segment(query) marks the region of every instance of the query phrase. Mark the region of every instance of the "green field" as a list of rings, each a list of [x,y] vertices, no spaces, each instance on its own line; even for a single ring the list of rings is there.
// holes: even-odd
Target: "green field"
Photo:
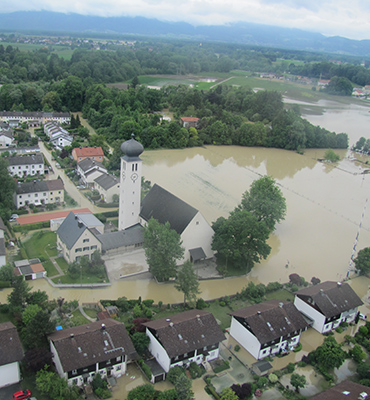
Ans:
[[[54,257],[57,255],[56,242],[56,233],[49,231],[38,231],[31,236],[28,240],[23,243],[27,255],[29,259],[43,257],[46,259],[49,259],[49,257]]]
[[[5,48],[10,45],[11,46],[15,48],[17,48],[21,51],[34,51],[39,50],[43,48],[49,48],[49,46],[44,44],[37,44],[10,42],[1,42],[0,44],[2,44]],[[70,60],[72,56],[74,50],[73,50],[67,46],[58,46],[52,45],[54,46],[51,46],[52,51],[51,52],[56,54],[60,57],[65,59],[66,60]]]

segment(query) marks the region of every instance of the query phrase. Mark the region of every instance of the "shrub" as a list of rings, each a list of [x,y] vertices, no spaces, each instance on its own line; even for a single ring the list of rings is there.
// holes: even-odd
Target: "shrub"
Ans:
[[[265,377],[260,377],[257,382],[257,386],[260,388],[262,388],[268,384],[268,379]]]
[[[289,282],[293,285],[300,285],[301,283],[301,278],[297,273],[293,273],[289,275]]]
[[[189,367],[188,369],[193,380],[194,379],[200,377],[204,374],[205,370],[201,366],[194,362],[192,362]]]
[[[221,364],[216,366],[213,370],[215,374],[219,373],[229,368],[230,368],[229,362],[225,360]]]
[[[200,298],[199,298],[196,303],[196,308],[200,310],[207,308],[208,306],[204,299]]]
[[[145,364],[145,363],[141,358],[138,362],[142,370],[148,379],[150,381],[152,377],[152,374],[150,369],[148,365]]]
[[[293,284],[291,287],[291,291],[294,292],[298,291],[298,289],[299,289],[297,285]]]
[[[279,290],[284,286],[281,283],[277,282],[271,282],[267,285],[266,290],[267,293]]]
[[[301,345],[300,341],[294,349],[293,352],[298,352],[302,350],[302,343]]]
[[[286,368],[286,369],[288,373],[292,373],[295,369],[295,364],[293,363],[289,363]]]
[[[143,300],[142,303],[147,307],[151,307],[153,305],[154,301],[155,300],[149,299],[145,300]]]
[[[236,352],[240,351],[240,347],[237,343],[234,348],[235,352]]]
[[[342,333],[343,332],[343,328],[340,326],[339,326],[335,329],[337,333]]]
[[[167,379],[174,385],[179,376],[184,374],[185,376],[185,371],[182,367],[178,366],[174,366],[176,367],[171,368],[167,374],[166,380]]]
[[[297,364],[298,367],[302,368],[307,366],[307,363],[303,361],[299,361]]]
[[[278,378],[276,374],[272,373],[270,373],[268,377],[269,381],[273,384],[277,382],[278,380]]]
[[[316,285],[322,282],[321,281],[319,278],[313,277],[312,276],[311,283],[314,285]]]

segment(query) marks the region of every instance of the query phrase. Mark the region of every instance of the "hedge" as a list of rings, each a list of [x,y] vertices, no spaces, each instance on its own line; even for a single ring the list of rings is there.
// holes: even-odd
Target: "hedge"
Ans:
[[[106,217],[107,218],[119,217],[118,216],[118,210],[112,210],[114,211],[110,211],[94,214],[94,217],[95,215],[98,219],[99,218],[98,215],[102,215]]]
[[[11,286],[11,282],[9,281],[0,281],[0,288],[10,288]]]
[[[13,226],[13,230],[16,232],[27,232],[31,230],[34,230],[46,228],[50,228],[50,221],[42,221],[44,222],[40,222],[31,224],[23,225],[19,225]]]
[[[97,203],[96,205],[97,207],[106,208],[112,208],[117,207],[117,208],[119,207],[119,203]],[[118,212],[117,210],[117,214],[118,216]]]

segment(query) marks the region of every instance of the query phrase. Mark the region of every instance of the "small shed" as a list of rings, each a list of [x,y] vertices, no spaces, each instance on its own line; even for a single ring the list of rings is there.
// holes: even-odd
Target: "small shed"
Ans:
[[[253,364],[252,365],[252,371],[255,373],[259,376],[263,376],[269,373],[272,368],[273,368],[271,364],[267,361],[265,361],[261,360],[263,361],[259,361]]]

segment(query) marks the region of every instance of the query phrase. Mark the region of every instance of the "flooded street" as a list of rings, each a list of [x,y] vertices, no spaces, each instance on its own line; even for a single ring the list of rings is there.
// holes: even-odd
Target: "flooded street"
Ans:
[[[243,192],[248,190],[253,181],[266,174],[271,175],[280,186],[287,201],[287,216],[268,240],[272,250],[268,259],[255,266],[248,276],[200,282],[201,297],[209,299],[235,293],[247,285],[250,280],[267,284],[272,281],[286,282],[291,273],[298,273],[309,281],[314,275],[322,280],[341,280],[346,276],[354,242],[365,204],[370,192],[370,175],[359,174],[366,165],[343,160],[336,167],[316,161],[324,155],[325,149],[308,150],[302,155],[289,151],[275,149],[228,146],[207,146],[180,150],[160,150],[146,151],[142,154],[143,166],[143,176],[153,184],[157,183],[199,210],[211,224],[220,216],[226,217],[239,203]],[[61,296],[69,300],[77,299],[82,302],[93,302],[102,299],[113,299],[123,296],[129,298],[148,298],[166,303],[181,302],[182,296],[172,284],[158,285],[153,280],[114,281],[111,287],[91,290],[87,289],[54,289],[43,280],[32,282],[33,288],[44,290],[53,298]],[[332,108],[320,116],[314,115],[306,116],[311,121],[333,130],[329,123],[332,119],[341,126],[340,131],[348,132],[351,145],[362,135],[366,136],[366,128],[370,115],[364,111],[362,106],[347,106],[357,119],[362,114],[362,130],[354,129],[351,118],[345,113],[333,114],[336,109]],[[357,251],[370,245],[370,206],[367,206],[357,246]],[[0,302],[4,302],[10,290],[1,290]],[[335,150],[343,159],[351,153],[345,150]],[[78,197],[79,205],[85,205],[84,197]],[[76,189],[67,187],[73,196]],[[344,105],[339,104],[337,110]]]

